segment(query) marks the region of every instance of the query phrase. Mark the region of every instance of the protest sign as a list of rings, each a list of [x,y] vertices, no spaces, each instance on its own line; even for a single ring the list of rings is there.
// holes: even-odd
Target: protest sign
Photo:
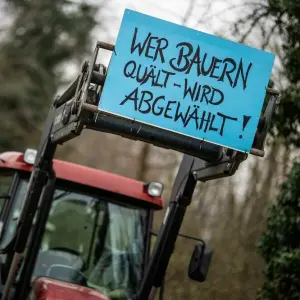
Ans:
[[[250,152],[264,100],[268,83],[275,58],[273,54],[175,24],[127,9],[124,14],[118,37],[108,70],[107,76],[99,103],[99,110],[111,114],[202,140],[245,152]]]

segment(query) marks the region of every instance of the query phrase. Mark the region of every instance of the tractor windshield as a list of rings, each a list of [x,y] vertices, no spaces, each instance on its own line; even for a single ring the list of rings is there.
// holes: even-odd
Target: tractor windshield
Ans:
[[[84,274],[88,286],[93,287],[109,294],[123,294],[126,299],[135,292],[140,280],[144,253],[144,244],[146,216],[146,210],[127,207],[108,201],[104,198],[91,196],[64,190],[57,189],[53,201],[42,243],[42,247],[37,262],[34,276],[48,275],[43,272],[50,272],[49,266],[45,265],[44,255],[48,256],[50,250],[54,253],[51,265],[61,263],[55,260],[59,249],[77,254],[78,259],[70,260],[71,264],[65,259],[63,263],[69,267],[75,267]]]
[[[87,194],[75,191],[67,188],[57,187],[55,191],[53,200],[33,274],[33,280],[40,276],[45,276],[80,284],[96,289],[106,294],[112,299],[131,299],[136,292],[141,279],[145,253],[144,248],[145,242],[147,217],[148,213],[146,209],[120,205],[116,199],[109,199],[99,194]],[[9,235],[13,233],[17,218],[22,208],[22,201],[28,181],[22,180],[19,184],[17,199],[14,203],[14,211],[11,215],[10,230],[6,231],[7,236],[3,238],[9,240]]]

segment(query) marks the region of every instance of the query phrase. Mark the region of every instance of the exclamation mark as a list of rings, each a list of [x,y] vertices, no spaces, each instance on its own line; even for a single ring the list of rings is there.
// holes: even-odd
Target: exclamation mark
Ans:
[[[251,117],[252,116],[245,116],[244,114],[243,119],[243,130],[242,128],[243,132],[248,123]],[[239,136],[240,140],[243,136],[241,135]]]

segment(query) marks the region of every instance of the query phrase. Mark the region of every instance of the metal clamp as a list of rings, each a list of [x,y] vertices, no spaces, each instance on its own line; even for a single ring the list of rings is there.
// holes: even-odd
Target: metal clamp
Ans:
[[[270,100],[269,98],[266,108],[262,117],[260,118],[258,126],[250,154],[251,154],[262,157],[265,155],[264,147],[267,134],[270,128],[271,124],[271,120],[274,113],[279,95],[279,92],[274,89],[268,88],[267,88],[266,92],[267,96],[270,96]]]

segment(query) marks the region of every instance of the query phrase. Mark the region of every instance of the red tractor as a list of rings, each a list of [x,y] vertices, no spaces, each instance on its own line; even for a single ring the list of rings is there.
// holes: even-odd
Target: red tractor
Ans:
[[[53,166],[56,176],[56,181],[53,189],[45,190],[38,208],[40,214],[33,222],[28,245],[25,250],[25,255],[20,262],[19,278],[14,285],[15,297],[20,299],[29,293],[28,287],[32,288],[36,299],[107,299],[103,294],[107,295],[112,299],[129,299],[136,291],[149,256],[153,211],[162,208],[163,204],[161,196],[162,190],[162,184],[155,182],[145,183],[110,173],[59,160],[53,160]],[[2,232],[0,245],[3,262],[13,243],[18,220],[20,216],[33,165],[36,155],[36,151],[29,149],[23,154],[15,152],[8,152],[0,154],[0,185],[2,202],[1,207]],[[1,274],[3,283],[6,275],[4,266]]]
[[[19,153],[4,153],[0,155],[1,188],[2,196],[0,248],[1,254],[1,300],[17,300],[26,299],[47,300],[62,299],[130,299],[141,300],[154,299],[156,290],[162,287],[166,270],[175,245],[186,210],[190,203],[197,181],[205,181],[233,175],[241,163],[247,158],[247,154],[131,120],[103,113],[97,106],[101,97],[101,91],[106,79],[106,69],[103,65],[96,63],[99,49],[114,51],[114,45],[98,42],[91,60],[84,63],[80,74],[61,96],[55,98],[51,105],[38,151],[28,150],[23,155]],[[162,208],[162,184],[155,182],[146,183],[54,159],[56,147],[80,135],[84,129],[106,132],[176,150],[184,154],[172,190],[167,209],[153,248],[150,254],[153,210]],[[191,279],[202,282],[206,277],[212,252],[201,239],[183,235],[198,241],[193,253],[187,273]],[[264,113],[261,117],[250,154],[264,156],[264,143],[278,93],[268,88],[269,99]],[[90,151],[101,151],[101,141],[99,141],[99,149]]]

